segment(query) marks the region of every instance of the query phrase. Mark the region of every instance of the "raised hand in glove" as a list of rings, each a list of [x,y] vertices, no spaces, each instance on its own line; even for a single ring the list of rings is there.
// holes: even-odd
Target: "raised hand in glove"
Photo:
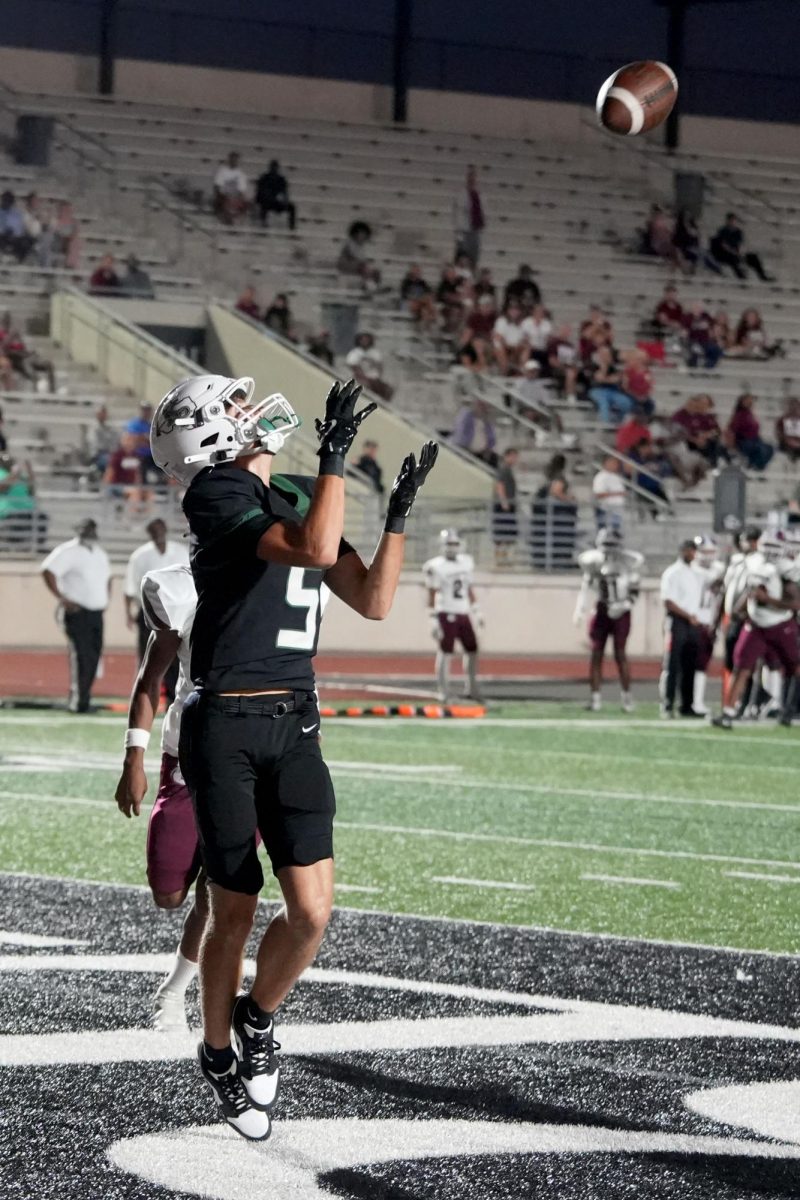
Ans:
[[[352,444],[361,422],[378,407],[373,401],[356,414],[355,406],[362,389],[351,379],[342,385],[338,381],[333,384],[326,399],[324,420],[316,419],[315,426],[320,443],[318,454],[321,459],[319,474],[333,474],[342,477],[344,473],[344,459]]]
[[[391,490],[386,516],[385,531],[391,533],[404,533],[405,520],[411,510],[417,493],[435,464],[439,448],[436,442],[428,442],[422,447],[418,463],[413,452],[408,454],[402,464]]]

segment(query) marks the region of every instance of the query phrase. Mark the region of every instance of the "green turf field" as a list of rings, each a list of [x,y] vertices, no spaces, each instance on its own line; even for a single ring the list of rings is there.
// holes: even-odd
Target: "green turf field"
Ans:
[[[645,707],[631,720],[608,713],[595,718],[570,705],[508,705],[483,722],[326,721],[324,747],[337,787],[338,904],[355,907],[796,953],[800,945],[796,916],[800,879],[797,733],[769,726],[726,731],[655,719],[654,707]],[[125,719],[18,711],[0,713],[0,817],[3,870],[143,884],[146,818],[127,822],[113,802]],[[158,750],[149,759],[152,800],[157,782]],[[265,894],[277,894],[271,878]]]

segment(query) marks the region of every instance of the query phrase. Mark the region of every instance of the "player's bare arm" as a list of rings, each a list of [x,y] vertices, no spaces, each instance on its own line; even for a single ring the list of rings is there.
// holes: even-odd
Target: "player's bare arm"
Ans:
[[[132,692],[129,711],[128,728],[150,732],[158,709],[161,684],[164,675],[176,656],[180,643],[180,635],[164,626],[150,609],[148,619],[157,628],[151,634]],[[139,816],[148,785],[144,765],[144,746],[129,745],[126,749],[122,773],[115,792],[115,800],[120,810],[126,817]]]
[[[342,601],[367,619],[382,620],[388,615],[394,599],[403,563],[405,546],[404,523],[411,510],[416,495],[436,461],[438,446],[434,443],[428,443],[422,449],[418,463],[413,453],[407,456],[393,485],[387,510],[386,526],[369,568],[355,552],[345,555],[326,573],[325,582]],[[434,591],[429,589],[429,605],[433,604]]]

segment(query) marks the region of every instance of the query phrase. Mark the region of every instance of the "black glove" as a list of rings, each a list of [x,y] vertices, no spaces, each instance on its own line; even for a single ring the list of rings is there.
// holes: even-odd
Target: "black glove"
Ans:
[[[411,510],[418,490],[424,483],[436,461],[439,448],[437,442],[428,442],[422,448],[418,464],[413,452],[406,456],[392,487],[384,526],[386,533],[404,533],[405,520]]]
[[[320,460],[319,475],[332,474],[342,477],[344,473],[344,459],[352,444],[361,423],[378,406],[371,402],[356,415],[354,409],[362,389],[351,379],[343,385],[335,381],[329,392],[326,401],[324,420],[316,419],[315,428],[321,444],[318,453]]]

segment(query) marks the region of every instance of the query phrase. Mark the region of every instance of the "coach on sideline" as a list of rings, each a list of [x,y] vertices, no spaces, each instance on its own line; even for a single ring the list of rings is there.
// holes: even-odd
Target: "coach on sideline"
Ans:
[[[694,541],[690,539],[681,544],[678,559],[665,570],[661,578],[660,594],[666,611],[666,639],[664,669],[662,676],[662,717],[673,717],[674,704],[679,678],[681,695],[680,715],[686,717],[699,717],[693,708],[693,691],[698,649],[698,620],[704,584],[702,574],[692,569],[696,549]]]
[[[71,712],[84,713],[89,711],[91,689],[96,675],[103,646],[103,615],[110,599],[111,581],[110,563],[105,551],[98,543],[97,523],[89,517],[77,526],[77,537],[58,545],[47,555],[41,566],[45,584],[59,602],[65,632],[70,644],[70,693],[68,707]]]

